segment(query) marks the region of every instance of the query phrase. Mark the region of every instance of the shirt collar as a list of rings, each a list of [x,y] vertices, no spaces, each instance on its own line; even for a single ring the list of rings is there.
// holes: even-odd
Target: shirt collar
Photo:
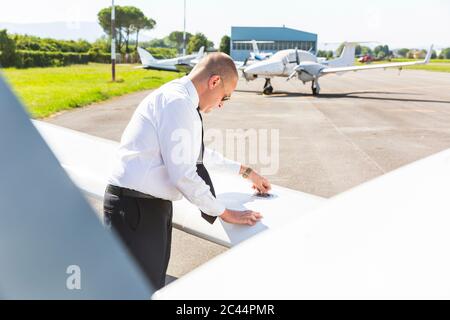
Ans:
[[[189,78],[189,77],[186,76],[180,79],[179,78],[180,83],[185,87],[188,93],[190,99],[193,105],[196,109],[199,107],[199,98],[198,93],[193,83]]]

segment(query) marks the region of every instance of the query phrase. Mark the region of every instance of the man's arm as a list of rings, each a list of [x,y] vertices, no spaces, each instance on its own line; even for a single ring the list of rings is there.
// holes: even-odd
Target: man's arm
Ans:
[[[200,151],[201,144],[195,143],[196,140],[195,115],[192,111],[192,107],[185,101],[180,99],[170,102],[168,102],[174,105],[168,105],[162,110],[158,125],[158,137],[160,145],[162,158],[167,168],[170,180],[185,197],[202,211],[212,216],[219,216],[228,223],[239,224],[253,225],[262,218],[259,213],[251,211],[235,211],[226,209],[224,205],[213,196],[208,185],[201,179],[197,173],[196,166],[198,152],[192,152],[197,149]]]
[[[204,163],[206,167],[225,172],[235,175],[238,174],[243,176],[245,172],[249,168],[235,161],[228,159],[218,152],[209,148],[205,148],[204,159]],[[271,189],[271,185],[269,181],[265,178],[258,174],[256,171],[252,170],[246,179],[249,179],[253,184],[254,189],[261,193],[268,193]]]
[[[253,189],[254,189],[258,192],[263,194],[267,194],[271,189],[271,185],[268,179],[267,179],[252,169],[243,165],[241,165],[239,173],[240,175],[249,180],[253,183]]]

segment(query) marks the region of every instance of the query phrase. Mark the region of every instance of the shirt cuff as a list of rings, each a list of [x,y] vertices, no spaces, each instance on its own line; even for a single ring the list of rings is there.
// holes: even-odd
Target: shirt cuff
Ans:
[[[208,210],[205,210],[205,213],[211,216],[218,217],[223,214],[226,209],[225,205],[223,203],[216,199],[214,199],[214,200],[209,207]]]

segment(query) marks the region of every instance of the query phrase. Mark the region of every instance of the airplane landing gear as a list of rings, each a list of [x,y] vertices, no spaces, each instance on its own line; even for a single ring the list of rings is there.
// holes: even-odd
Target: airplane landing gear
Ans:
[[[312,92],[314,96],[318,96],[320,92],[320,86],[317,80],[314,80],[312,83]]]
[[[271,84],[271,80],[270,78],[266,78],[266,80],[263,90],[263,94],[267,95],[271,95],[273,92],[273,88]]]

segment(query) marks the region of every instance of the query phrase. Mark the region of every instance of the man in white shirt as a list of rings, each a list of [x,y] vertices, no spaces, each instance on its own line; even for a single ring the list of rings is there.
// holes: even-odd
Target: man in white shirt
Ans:
[[[201,112],[206,113],[217,107],[221,108],[226,100],[229,100],[237,85],[238,75],[234,62],[227,54],[215,53],[207,56],[196,66],[189,76],[170,82],[152,93],[140,103],[122,137],[117,156],[105,195],[104,207],[105,224],[113,229],[123,241],[137,261],[152,284],[158,289],[164,286],[166,273],[170,255],[172,224],[172,201],[179,200],[183,196],[199,208],[204,219],[213,224],[217,216],[226,222],[236,224],[254,225],[263,217],[257,212],[228,210],[215,196],[213,184],[203,163],[211,161],[220,164],[225,170],[251,180],[255,189],[262,193],[267,193],[271,187],[269,182],[254,171],[238,163],[224,158],[219,154],[205,148],[203,142],[203,128]]]

